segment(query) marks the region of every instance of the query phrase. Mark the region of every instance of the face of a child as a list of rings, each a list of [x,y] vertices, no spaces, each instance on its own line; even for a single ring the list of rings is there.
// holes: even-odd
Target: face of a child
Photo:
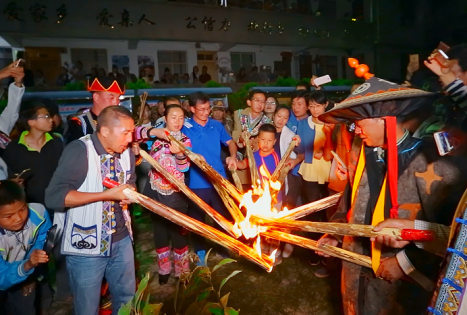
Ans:
[[[28,213],[29,213],[27,205],[24,201],[15,201],[14,203],[6,205],[0,207],[0,227],[6,230],[15,231],[20,231],[24,226],[28,218]]]
[[[268,154],[272,152],[275,142],[275,133],[263,131],[259,133],[258,138],[258,142],[259,150],[264,153]]]
[[[290,113],[289,112],[287,109],[281,109],[274,115],[273,120],[273,122],[276,128],[281,130],[287,123],[288,122]]]
[[[166,117],[165,116],[166,122],[166,126],[169,131],[180,131],[183,126],[184,122],[184,113],[182,109],[180,108],[171,108]]]

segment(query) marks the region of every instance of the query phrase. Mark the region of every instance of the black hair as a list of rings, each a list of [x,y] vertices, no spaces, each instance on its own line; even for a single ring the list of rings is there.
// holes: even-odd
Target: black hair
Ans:
[[[275,116],[280,110],[284,109],[288,111],[290,116],[291,111],[290,107],[286,105],[280,104],[282,105],[277,105],[276,109],[274,113]]]
[[[169,98],[165,98],[163,102],[164,103],[164,107],[167,106],[168,101],[175,100],[179,102],[180,104],[180,100],[174,97],[167,97]]]
[[[295,90],[292,94],[292,98],[291,96],[292,101],[297,98],[304,98],[306,102],[307,105],[307,107],[310,99],[310,93],[304,90]]]
[[[195,106],[199,103],[206,103],[210,101],[210,99],[208,95],[202,92],[196,92],[191,94],[190,94],[188,98],[189,102],[189,105],[194,107]]]
[[[268,98],[274,98],[274,100],[276,104],[276,106],[279,106],[279,102],[277,98],[273,95],[266,95],[266,102]]]
[[[266,99],[266,93],[261,90],[257,89],[254,89],[250,91],[248,95],[248,100],[252,100],[255,94],[263,94],[265,97]]]
[[[172,108],[178,108],[182,110],[184,112],[181,106],[176,104],[172,104],[167,106],[166,105],[164,113],[164,117],[167,117],[169,113]]]
[[[128,118],[133,120],[133,118],[131,112],[126,108],[122,106],[109,106],[104,109],[98,116],[97,120],[97,124],[96,131],[100,132],[101,128],[105,126],[106,127],[110,127],[115,126],[115,122],[120,120],[121,116],[122,117]]]
[[[467,72],[467,44],[463,43],[465,44],[456,45],[450,48],[449,52],[447,54],[449,57],[449,59],[454,59],[458,60],[458,63],[463,72]]]
[[[1,180],[0,183],[0,208],[6,205],[12,204],[17,201],[24,202],[26,201],[26,197],[25,193],[23,189],[17,182],[10,180]]]
[[[276,132],[276,128],[273,124],[267,123],[265,124],[264,124],[259,128],[258,135],[262,132],[269,132],[275,134]]]
[[[42,103],[36,103],[22,111],[19,115],[18,124],[18,132],[29,131],[30,127],[28,123],[29,120],[33,120],[37,118],[37,114],[40,109],[47,109],[46,105]]]
[[[325,105],[328,101],[327,97],[325,93],[321,91],[315,91],[311,93],[310,92],[309,100],[317,104]]]
[[[310,91],[310,86],[309,82],[303,81],[301,81],[296,84],[296,88],[300,86],[301,87],[305,87],[308,92]]]

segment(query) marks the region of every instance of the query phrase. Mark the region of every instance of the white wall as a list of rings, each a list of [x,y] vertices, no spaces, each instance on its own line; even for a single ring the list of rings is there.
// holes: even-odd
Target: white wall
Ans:
[[[127,40],[91,40],[69,39],[52,39],[32,38],[23,40],[24,47],[62,47],[66,48],[66,53],[61,54],[61,63],[67,62],[71,64],[70,48],[85,48],[106,49],[108,62],[107,69],[110,72],[112,65],[112,55],[128,55],[130,62],[130,71],[138,76],[138,72],[137,55],[148,55],[153,57],[155,62],[155,81],[159,76],[158,69],[157,50],[175,50],[187,52],[187,72],[191,73],[192,69],[197,63],[197,51],[219,51],[221,44],[211,43],[201,43],[201,48],[196,49],[195,42],[170,42],[148,41],[140,41],[135,49],[129,49]],[[282,61],[281,52],[295,52],[299,51],[305,47],[260,46],[248,45],[237,45],[228,50],[231,52],[242,52],[255,53],[256,57],[256,65],[262,65],[269,66],[274,70],[274,61]],[[341,56],[347,56],[346,50],[336,49],[323,49],[318,48],[308,50],[313,56],[320,55],[329,55],[338,57],[338,69],[339,77],[342,77],[343,71],[347,71],[347,77],[349,78],[353,70],[348,67],[342,70]],[[373,69],[373,52],[367,52],[365,57],[368,65]],[[292,70],[295,68],[292,63]]]

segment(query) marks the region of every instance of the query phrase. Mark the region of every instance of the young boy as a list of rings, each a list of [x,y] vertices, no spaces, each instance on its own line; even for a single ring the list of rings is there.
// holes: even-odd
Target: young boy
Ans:
[[[6,309],[6,314],[35,314],[35,304],[36,296],[35,291],[36,277],[32,275],[38,264],[48,263],[48,255],[42,250],[48,230],[51,226],[51,221],[44,206],[36,203],[26,204],[25,193],[21,186],[12,180],[0,180],[0,187],[0,303],[2,311]]]
[[[274,145],[276,141],[276,127],[271,124],[264,124],[259,128],[258,137],[258,151],[254,152],[253,154],[258,172],[261,166],[264,165],[269,173],[272,175],[281,159],[280,152],[276,152]],[[242,161],[237,161],[237,169],[246,169],[248,166],[247,158]],[[276,207],[281,208],[281,204],[283,196],[283,190],[282,188],[277,197],[277,202]]]

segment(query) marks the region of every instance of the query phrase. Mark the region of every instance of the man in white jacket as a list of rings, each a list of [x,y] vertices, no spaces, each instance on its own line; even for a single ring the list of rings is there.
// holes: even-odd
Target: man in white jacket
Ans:
[[[14,82],[10,84],[8,92],[8,100],[7,107],[3,111],[0,116],[0,131],[8,135],[9,135],[15,124],[19,116],[19,111],[22,97],[24,93],[25,89],[23,84],[24,70],[22,67],[15,67],[16,62],[14,62],[8,66],[0,71],[0,80],[10,77],[14,77]]]
[[[14,77],[14,82],[10,84],[8,94],[8,102],[6,107],[3,111],[0,116],[0,180],[6,179],[8,175],[6,165],[1,158],[1,155],[9,140],[8,136],[13,128],[19,116],[19,111],[22,97],[25,89],[22,82],[24,75],[24,69],[21,67],[15,67],[16,61],[0,71],[0,80],[10,77]]]

